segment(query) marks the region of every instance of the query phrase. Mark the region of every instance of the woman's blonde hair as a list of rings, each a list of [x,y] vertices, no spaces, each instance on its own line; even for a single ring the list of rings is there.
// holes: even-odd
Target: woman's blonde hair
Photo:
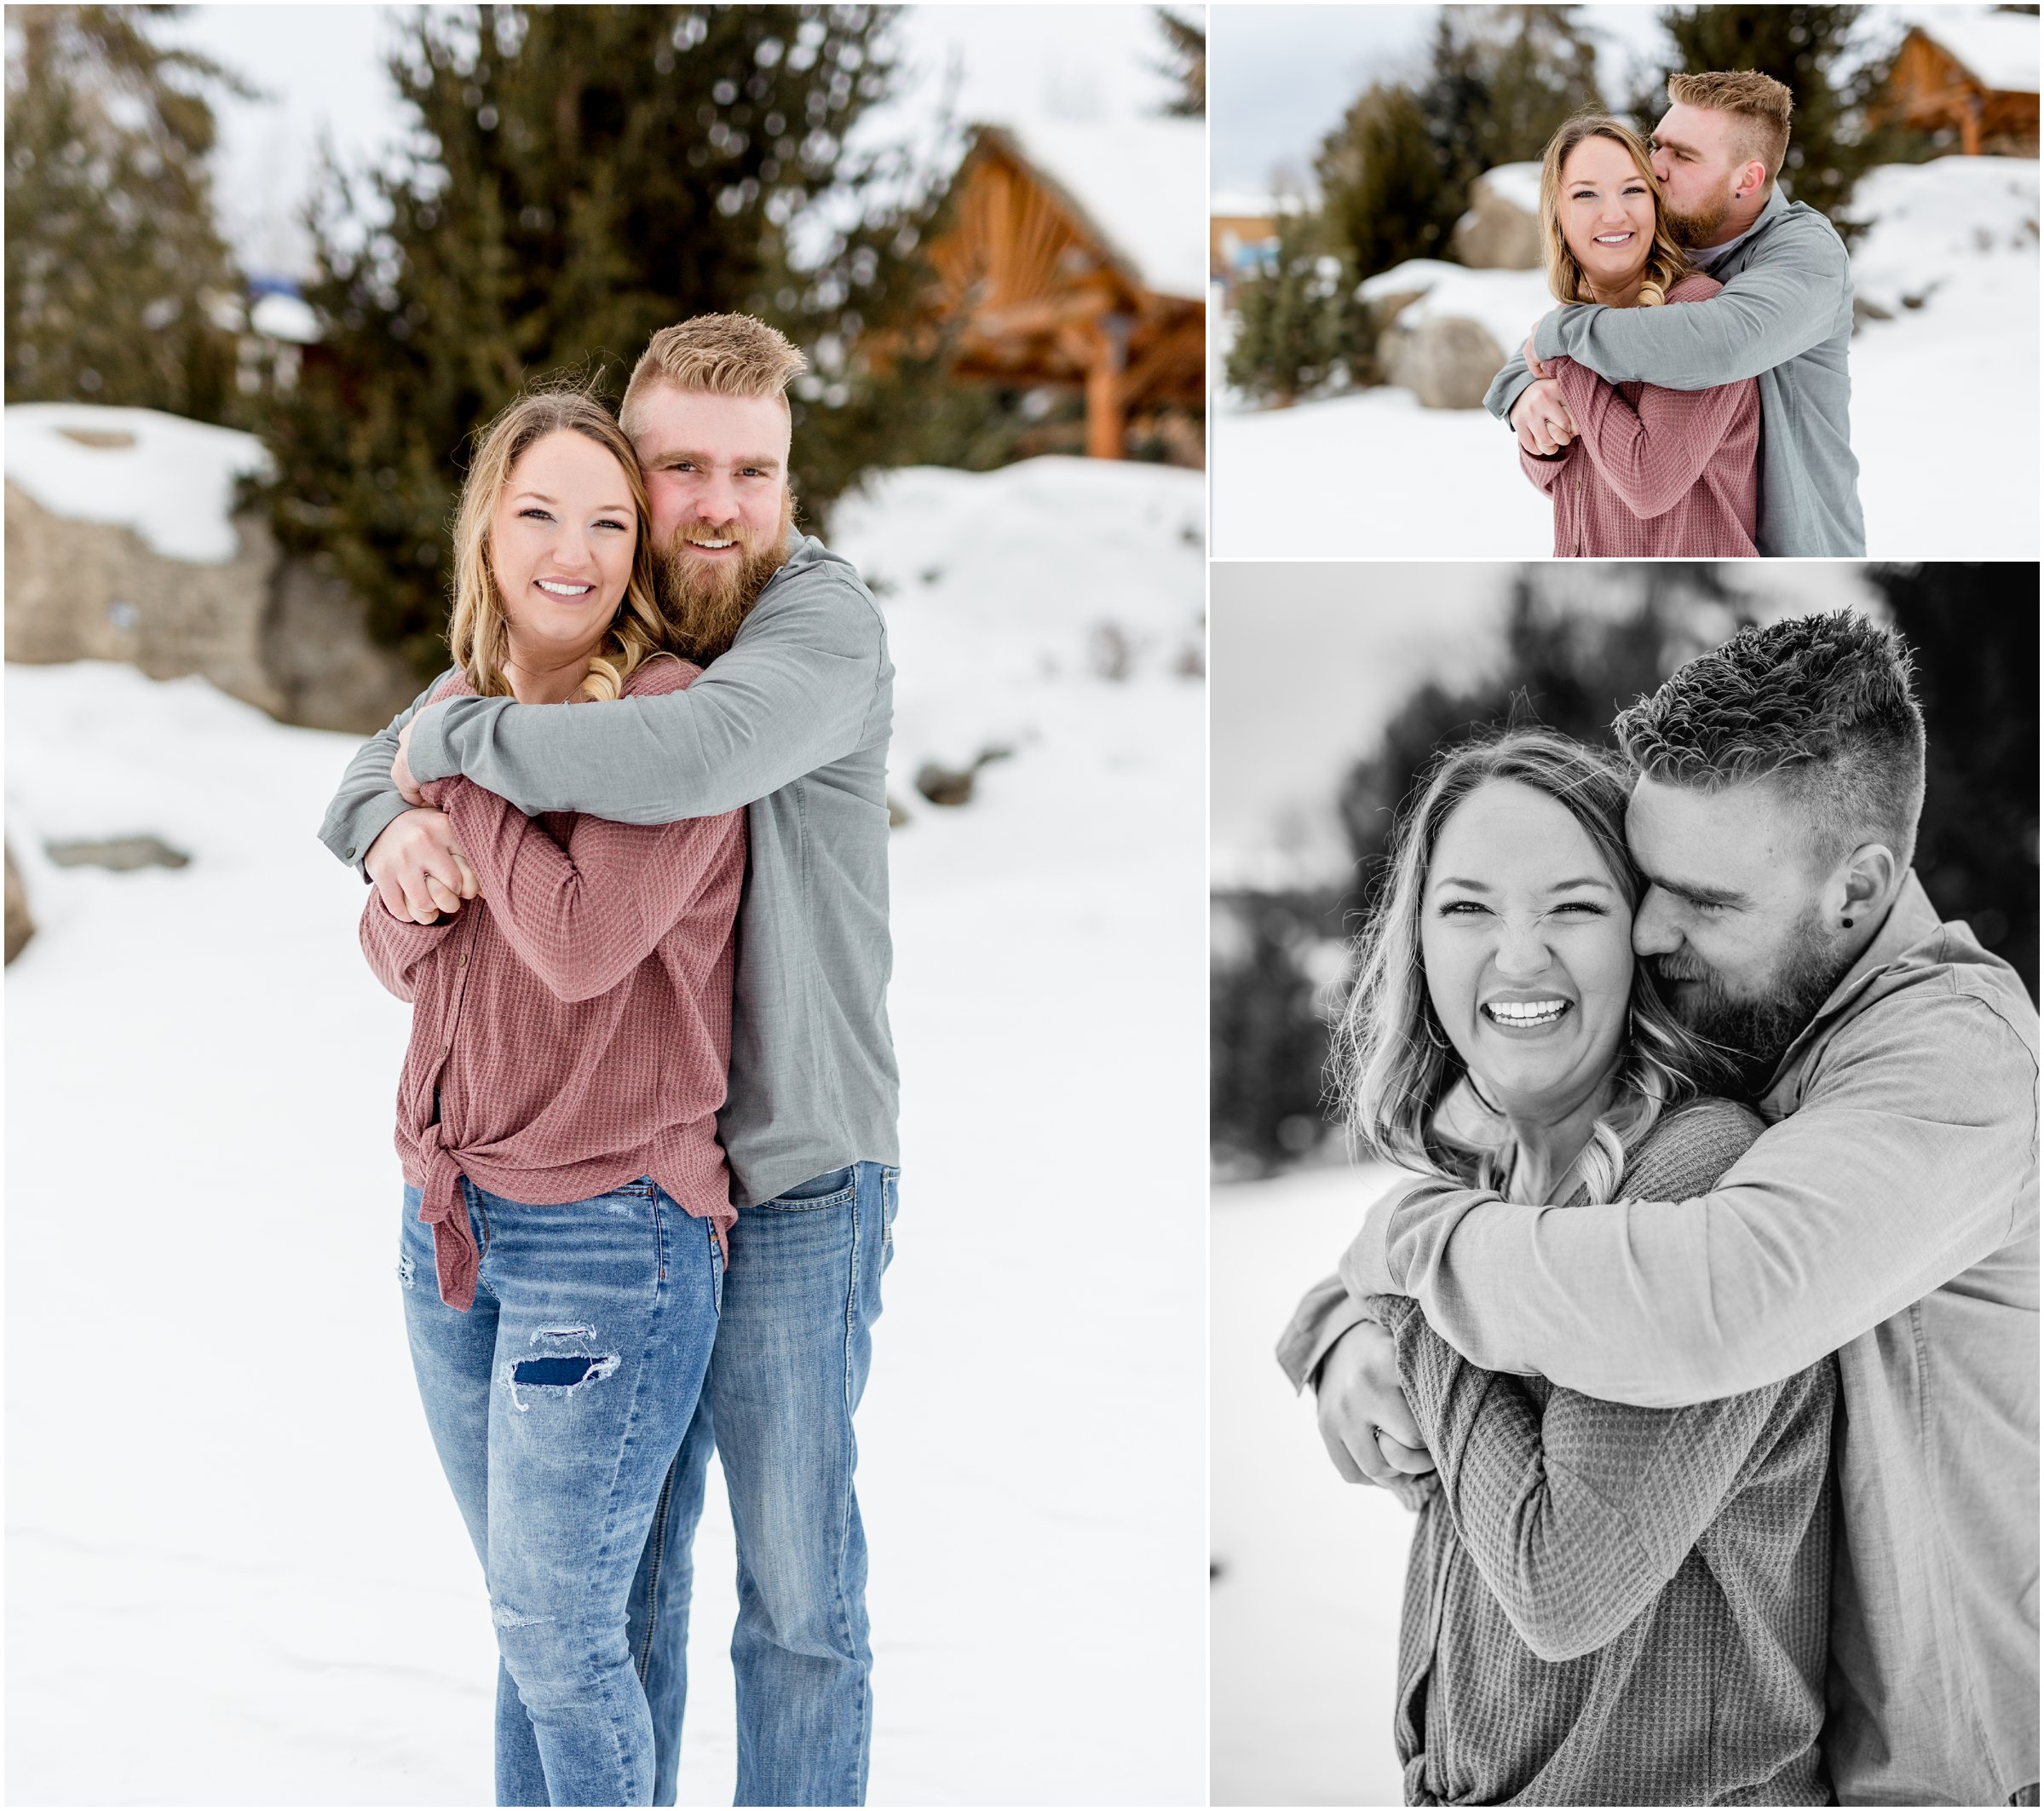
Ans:
[[[1595,301],[1582,268],[1568,247],[1560,223],[1561,173],[1569,154],[1584,141],[1594,137],[1606,138],[1625,147],[1647,185],[1655,209],[1653,235],[1638,306],[1661,305],[1675,283],[1695,268],[1670,233],[1659,183],[1654,176],[1648,146],[1629,126],[1599,112],[1581,113],[1564,123],[1546,147],[1542,164],[1540,193],[1540,226],[1550,291],[1560,301],[1569,303]]]
[[[1514,1156],[1506,1125],[1472,1087],[1465,1091],[1473,1107],[1452,1130],[1441,1110],[1468,1070],[1434,1013],[1423,966],[1419,918],[1431,862],[1445,824],[1467,797],[1494,781],[1522,783],[1562,805],[1586,832],[1631,914],[1643,891],[1623,837],[1630,777],[1618,758],[1541,728],[1506,731],[1442,753],[1395,830],[1386,878],[1357,946],[1357,973],[1334,1026],[1329,1075],[1356,1146],[1406,1168],[1434,1171],[1472,1186],[1502,1190]],[[1662,1114],[1696,1097],[1721,1074],[1721,1058],[1675,1019],[1643,965],[1634,965],[1627,1027],[1619,1048],[1609,1106],[1595,1125],[1580,1165],[1591,1201],[1615,1200],[1628,1158]]]
[[[453,530],[455,570],[449,643],[454,661],[481,696],[508,696],[512,689],[504,671],[508,649],[506,618],[489,545],[498,505],[519,459],[541,439],[558,431],[577,432],[613,454],[624,471],[636,511],[636,539],[631,571],[623,600],[579,690],[584,700],[615,700],[630,672],[664,647],[668,626],[657,603],[648,493],[636,452],[616,420],[593,395],[578,384],[537,388],[511,402],[482,432],[458,505]]]

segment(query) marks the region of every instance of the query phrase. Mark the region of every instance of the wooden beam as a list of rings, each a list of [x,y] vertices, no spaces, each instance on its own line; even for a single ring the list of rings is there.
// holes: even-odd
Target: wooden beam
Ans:
[[[1100,321],[1086,382],[1086,453],[1091,458],[1120,459],[1126,455],[1126,414],[1121,379],[1126,360],[1128,320],[1125,315],[1108,315]]]

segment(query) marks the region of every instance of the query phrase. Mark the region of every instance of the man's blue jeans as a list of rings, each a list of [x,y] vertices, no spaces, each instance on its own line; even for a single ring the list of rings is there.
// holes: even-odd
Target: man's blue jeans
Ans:
[[[463,1179],[462,1189],[481,1261],[473,1307],[463,1314],[439,1300],[430,1230],[418,1222],[419,1191],[407,1187],[400,1264],[411,1351],[431,1435],[485,1571],[499,1651],[498,1756],[500,1794],[510,1761],[517,1804],[650,1805],[657,1772],[654,1731],[630,1629],[630,1603],[673,1458],[694,1416],[709,1363],[723,1282],[723,1254],[708,1221],[690,1216],[648,1179],[578,1203],[534,1207],[491,1195]]]
[[[722,1456],[737,1544],[739,1615],[731,1649],[736,1677],[739,1805],[863,1805],[871,1735],[866,1548],[852,1479],[857,1455],[851,1420],[865,1387],[898,1196],[898,1170],[868,1161],[815,1178],[770,1202],[740,1210],[706,1382],[692,1420],[666,1472],[630,1593],[630,1642],[650,1710],[655,1746],[654,1803],[674,1803],[684,1699],[692,1543],[703,1504],[710,1452]],[[498,1756],[499,1804],[546,1804],[544,1778],[515,1691],[500,1677]]]

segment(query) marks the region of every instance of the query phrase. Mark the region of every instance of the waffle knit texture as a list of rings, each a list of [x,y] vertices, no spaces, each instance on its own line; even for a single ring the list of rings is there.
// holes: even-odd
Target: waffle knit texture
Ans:
[[[1376,1296],[1367,1303],[1394,1337],[1407,1399],[1438,1467],[1439,1485],[1420,1510],[1402,1612],[1395,1732],[1409,1804],[1820,1804],[1832,1802],[1817,1742],[1823,1717],[1829,1551],[1829,1452],[1836,1374],[1829,1358],[1773,1386],[1688,1409],[1635,1409],[1471,1365],[1434,1333],[1409,1298]],[[1741,1106],[1707,1099],[1667,1116],[1635,1154],[1621,1185],[1627,1197],[1680,1198],[1706,1191],[1759,1134],[1762,1122]]]
[[[561,812],[535,819],[458,776],[421,786],[428,802],[446,813],[483,891],[451,918],[427,926],[392,917],[371,888],[361,919],[361,946],[381,982],[414,1006],[412,1035],[400,1081],[396,1141],[406,1181],[422,1189],[421,1220],[433,1226],[441,1299],[463,1312],[471,1305],[480,1260],[458,1185],[463,1175],[501,1197],[543,1206],[582,1200],[648,1175],[692,1215],[711,1218],[722,1238],[735,1218],[725,1158],[716,1135],[731,1045],[734,920],[745,874],[746,818],[742,810],[647,828]],[[666,655],[644,663],[626,679],[624,695],[656,695],[685,688],[700,669]],[[435,697],[474,694],[457,673],[440,681]]]
[[[1519,449],[1523,470],[1554,505],[1556,557],[1753,557],[1755,553],[1760,413],[1759,386],[1753,379],[1701,389],[1674,389],[1636,381],[1613,385],[1571,358],[1557,357],[1549,366],[1580,432],[1559,454],[1546,459]],[[1707,275],[1693,274],[1678,281],[1667,294],[1669,306],[1709,300],[1723,287]]]

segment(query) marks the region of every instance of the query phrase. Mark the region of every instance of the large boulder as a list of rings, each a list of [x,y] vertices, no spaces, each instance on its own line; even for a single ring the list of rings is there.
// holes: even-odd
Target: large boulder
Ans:
[[[124,661],[158,679],[197,674],[282,721],[335,730],[373,730],[413,698],[417,682],[396,653],[369,641],[358,603],[343,585],[304,562],[285,558],[260,511],[231,512],[231,470],[178,491],[179,458],[196,465],[218,455],[212,439],[236,444],[249,438],[143,411],[32,404],[8,409],[10,476],[5,488],[6,660],[37,664],[95,659]]]
[[[200,673],[227,692],[287,723],[351,731],[378,729],[416,695],[417,680],[395,652],[370,642],[353,594],[306,562],[283,558],[265,519],[251,511],[233,517],[237,550],[226,562],[200,562],[165,557],[127,527],[58,516],[10,482],[5,485],[6,660],[37,664],[91,659],[124,661],[159,679]]]
[[[1544,262],[1538,211],[1540,164],[1517,163],[1497,167],[1477,177],[1471,185],[1468,208],[1454,228],[1452,240],[1457,260],[1471,268],[1534,269]]]
[[[1394,321],[1379,339],[1378,353],[1389,383],[1411,390],[1424,407],[1435,408],[1471,408],[1480,407],[1488,388],[1506,361],[1506,355],[1488,331],[1478,321],[1460,316],[1433,315],[1414,321],[1403,319]]]

